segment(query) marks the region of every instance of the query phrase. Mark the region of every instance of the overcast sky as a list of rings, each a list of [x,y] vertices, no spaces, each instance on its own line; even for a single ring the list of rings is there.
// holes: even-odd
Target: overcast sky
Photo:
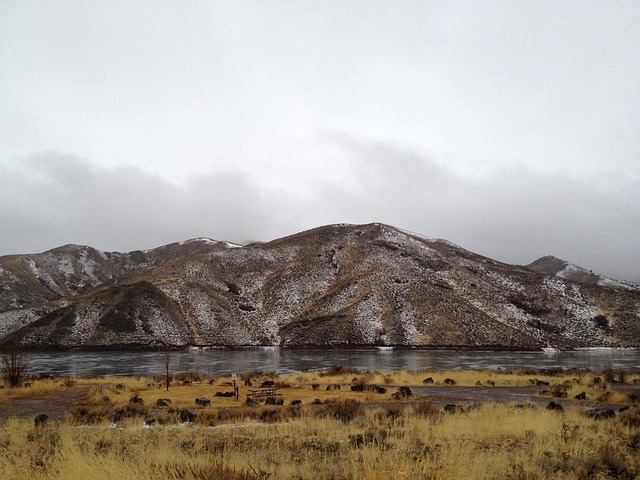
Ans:
[[[55,1],[1,0],[0,5],[0,255],[39,252],[70,242],[112,251],[144,249],[199,236],[231,241],[268,240],[324,224],[383,222],[432,237],[445,238],[475,252],[509,263],[526,264],[548,253],[612,277],[640,282],[640,3],[636,1],[317,1]]]

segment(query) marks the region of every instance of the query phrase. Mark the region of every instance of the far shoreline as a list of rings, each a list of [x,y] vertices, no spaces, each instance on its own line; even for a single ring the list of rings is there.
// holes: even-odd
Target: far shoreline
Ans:
[[[623,350],[640,350],[640,345],[636,346],[584,346],[563,348],[553,347],[543,347],[501,346],[497,345],[487,346],[462,346],[458,345],[442,346],[379,345],[369,345],[339,344],[337,345],[200,345],[166,346],[105,345],[101,346],[79,347],[51,346],[43,348],[39,347],[33,348],[27,346],[22,347],[25,352],[40,353],[61,353],[68,352],[72,353],[81,352],[93,353],[118,351],[131,353],[138,352],[161,352],[166,351],[177,352],[214,350],[215,351],[238,351],[255,349],[270,350],[315,350],[366,351],[425,351],[480,352],[525,352],[529,353],[536,352],[546,353],[563,352]]]

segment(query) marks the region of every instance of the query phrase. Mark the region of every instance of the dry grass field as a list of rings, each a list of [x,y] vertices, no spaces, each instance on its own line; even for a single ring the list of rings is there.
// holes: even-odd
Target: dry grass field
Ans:
[[[212,378],[193,374],[176,374],[168,392],[161,379],[120,377],[36,379],[28,387],[0,389],[0,471],[3,479],[257,479],[608,479],[640,479],[640,419],[638,373],[565,371],[561,372],[433,371],[364,372],[340,368],[281,376],[257,372],[238,379],[240,399],[219,395],[233,391],[231,377]],[[272,381],[282,395],[283,405],[245,405],[248,392]],[[529,397],[522,402],[501,401],[501,393],[516,389]],[[38,424],[33,420],[39,412],[50,416],[48,420]],[[202,406],[195,403],[197,397],[206,397],[212,403]],[[563,410],[547,409],[549,401],[563,405]],[[597,406],[603,408],[601,416],[586,414]],[[488,392],[493,392],[492,401],[483,401]],[[170,399],[170,405],[158,406],[163,399]],[[585,400],[574,398],[584,391]],[[457,391],[467,396],[461,401]]]

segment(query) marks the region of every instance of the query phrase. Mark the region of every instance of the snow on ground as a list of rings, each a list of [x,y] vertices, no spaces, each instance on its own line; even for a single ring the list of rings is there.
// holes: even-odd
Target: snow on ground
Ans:
[[[6,281],[6,286],[5,284],[4,289],[9,290],[12,288],[10,284],[13,283],[25,283],[19,279],[14,273],[8,270],[6,270],[1,267],[0,268],[0,278],[3,278],[3,281]]]
[[[640,290],[640,286],[630,282],[624,282],[611,279],[607,277],[599,276],[597,284],[601,286],[612,288],[620,288],[635,291]]]
[[[490,278],[492,282],[501,286],[502,287],[507,288],[513,291],[524,291],[524,286],[516,281],[512,278],[501,274],[497,272],[490,270],[486,272],[486,276]]]
[[[38,267],[37,266],[34,260],[26,256],[24,260],[25,265],[29,268],[37,279],[38,279],[52,291],[61,296],[64,296],[66,293],[54,280],[46,271]]]
[[[545,276],[543,282],[543,286],[551,293],[560,295],[564,296],[566,292],[566,283],[562,279],[555,277],[549,276]]]
[[[92,284],[96,278],[95,269],[97,266],[96,262],[88,256],[88,252],[85,248],[82,252],[80,259],[80,263],[82,267],[82,272],[91,278]]]
[[[42,313],[33,309],[24,309],[20,310],[12,310],[0,313],[0,337],[3,337],[18,329],[35,321],[41,317]]]
[[[99,320],[99,312],[94,308],[85,308],[76,314],[75,323],[72,328],[72,332],[70,338],[76,345],[81,345],[88,341],[93,331]]]

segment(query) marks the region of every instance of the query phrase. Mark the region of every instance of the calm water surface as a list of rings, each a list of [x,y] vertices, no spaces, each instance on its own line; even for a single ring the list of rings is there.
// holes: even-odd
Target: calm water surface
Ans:
[[[600,370],[608,368],[640,368],[640,349],[598,349],[552,352],[514,352],[404,349],[285,348],[257,347],[226,350],[193,350],[170,352],[170,371],[175,372],[197,372],[210,375],[218,375],[261,370],[286,373],[337,366],[353,367],[363,370],[379,370],[386,371],[402,369],[414,370],[432,368],[443,370],[488,369],[551,368],[556,367],[569,368],[573,367]],[[31,355],[30,374],[69,375],[77,376],[92,375],[146,375],[164,372],[163,355],[157,352],[112,351],[108,352],[38,352]]]

